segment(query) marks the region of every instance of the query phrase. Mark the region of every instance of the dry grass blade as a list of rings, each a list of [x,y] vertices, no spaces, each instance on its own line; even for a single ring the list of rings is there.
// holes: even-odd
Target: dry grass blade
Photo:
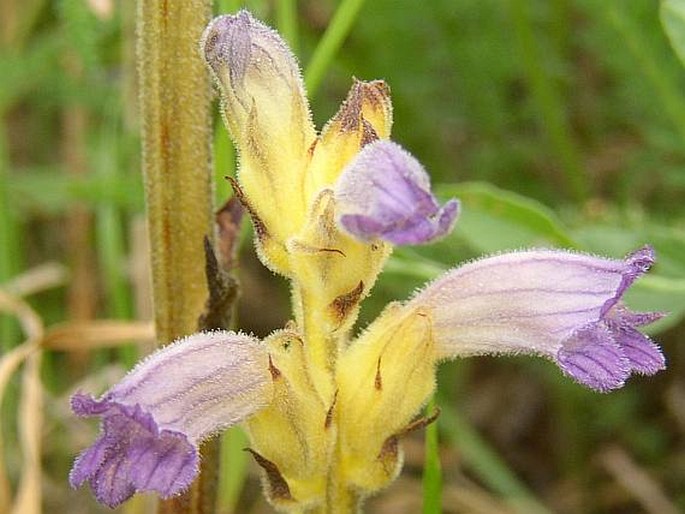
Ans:
[[[35,358],[35,365],[27,367],[30,379],[25,378],[25,387],[28,379],[31,383],[30,387],[40,387],[39,378],[39,365],[40,355],[37,351],[39,343],[43,336],[44,330],[42,321],[32,308],[20,299],[0,290],[0,310],[12,314],[17,317],[27,337],[23,343],[4,355],[0,361],[0,404],[4,396],[4,392],[11,375],[24,360],[29,358],[32,362]],[[5,472],[5,464],[2,458],[3,440],[0,431],[0,512],[9,512],[11,496],[9,485]],[[35,511],[25,510],[18,510],[18,512],[30,514]],[[29,389],[28,394],[35,396],[35,390]],[[39,430],[40,424],[39,417],[36,422]],[[41,481],[38,477],[38,486]],[[40,471],[40,466],[38,466],[38,474]]]
[[[599,462],[629,494],[633,496],[641,505],[647,513],[658,514],[677,514],[681,511],[673,503],[669,501],[659,484],[643,469],[637,464],[625,450],[616,446],[612,446],[603,451],[599,456]]]
[[[119,346],[133,341],[150,341],[155,339],[154,325],[150,322],[101,320],[99,321],[69,322],[50,328],[42,342],[42,347],[46,349],[65,351],[72,351],[89,350],[107,347]]]
[[[19,298],[0,289],[0,310],[13,315],[18,319],[28,340],[37,341],[43,338],[44,330],[44,325],[41,319],[33,309],[25,302]]]
[[[13,507],[12,514],[41,514],[41,435],[43,404],[42,387],[40,379],[40,370],[41,352],[34,352],[27,360],[23,375],[22,392],[19,408],[19,425],[20,445],[23,456],[22,473]]]
[[[0,405],[2,402],[6,386],[10,378],[18,366],[28,357],[37,350],[38,346],[35,341],[27,341],[4,355],[0,361]],[[9,508],[11,496],[9,485],[5,472],[5,465],[2,458],[3,452],[3,445],[2,434],[0,431],[0,512],[9,512]]]
[[[13,278],[4,284],[3,289],[14,296],[23,297],[63,285],[67,282],[69,275],[67,268],[63,265],[55,262],[47,262],[31,269]]]

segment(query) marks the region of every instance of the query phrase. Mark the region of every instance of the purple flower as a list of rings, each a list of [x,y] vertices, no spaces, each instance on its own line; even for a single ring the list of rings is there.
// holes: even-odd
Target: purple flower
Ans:
[[[419,244],[431,242],[449,233],[453,227],[459,211],[459,203],[454,198],[441,207],[431,192],[429,177],[419,162],[395,142],[381,140],[366,145],[343,171],[335,187],[335,194],[339,212],[340,223],[345,230],[357,238],[366,241],[378,238],[396,244]]]
[[[98,400],[79,392],[72,397],[72,409],[78,416],[100,416],[102,420],[102,433],[97,441],[77,458],[70,475],[71,486],[76,487],[89,480],[98,501],[111,507],[117,506],[137,491],[156,491],[163,497],[169,497],[182,491],[190,485],[198,470],[198,447],[200,442],[220,430],[240,421],[268,403],[271,392],[271,380],[268,368],[268,354],[258,340],[241,334],[217,331],[195,334],[165,347],[148,357]]]
[[[644,247],[619,261],[562,251],[542,250],[511,253],[475,261],[450,271],[429,285],[407,304],[408,309],[427,309],[431,314],[432,326],[438,359],[492,353],[533,353],[552,358],[564,372],[583,385],[599,391],[607,391],[621,387],[632,373],[652,375],[666,366],[660,348],[635,328],[658,320],[662,315],[658,313],[632,313],[620,301],[628,287],[654,263],[654,256],[651,247]]]

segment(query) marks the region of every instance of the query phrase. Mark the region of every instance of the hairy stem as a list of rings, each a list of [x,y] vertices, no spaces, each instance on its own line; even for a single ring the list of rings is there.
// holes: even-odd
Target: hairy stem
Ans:
[[[149,235],[151,245],[156,328],[159,341],[163,344],[194,331],[207,294],[204,273],[203,237],[211,230],[211,155],[210,83],[199,54],[198,43],[211,12],[211,2],[204,0],[147,0],[139,2],[138,22],[139,42],[140,95],[143,129],[143,164]]]
[[[207,295],[207,287],[205,282],[203,237],[211,232],[211,153],[210,83],[198,50],[198,44],[203,30],[210,18],[212,2],[208,0],[145,0],[138,3],[137,21],[139,38],[138,57],[139,61],[145,191],[151,252],[155,322],[159,343],[165,344],[181,336],[194,332]],[[217,444],[211,443],[203,448],[201,476],[184,495],[160,503],[159,512],[167,514],[208,513],[214,510],[214,487],[206,487],[208,477],[213,477],[216,463]]]

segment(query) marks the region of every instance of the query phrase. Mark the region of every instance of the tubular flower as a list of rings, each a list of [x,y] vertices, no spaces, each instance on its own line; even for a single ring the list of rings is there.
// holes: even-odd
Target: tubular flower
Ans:
[[[420,244],[448,235],[455,223],[460,205],[452,199],[441,207],[431,192],[428,175],[413,156],[388,139],[393,118],[388,88],[382,81],[354,82],[346,101],[318,137],[313,130],[300,75],[295,60],[280,36],[245,12],[217,18],[207,27],[201,49],[222,93],[225,118],[242,157],[236,193],[254,220],[258,254],[264,264],[287,277],[292,285],[294,320],[262,341],[231,332],[199,333],[154,353],[98,400],[78,393],[71,403],[76,414],[102,417],[102,436],[77,458],[70,479],[75,487],[88,480],[100,501],[114,507],[136,491],[154,490],[164,497],[183,491],[197,474],[198,443],[226,426],[241,422],[250,436],[250,451],[262,469],[264,490],[270,502],[282,512],[357,513],[364,499],[392,482],[402,467],[401,436],[431,419],[415,420],[435,388],[435,369],[442,360],[485,354],[523,353],[547,357],[578,383],[603,393],[621,387],[632,373],[652,375],[666,366],[659,348],[636,328],[658,320],[660,313],[633,313],[622,301],[625,292],[654,262],[653,250],[645,246],[620,261],[565,251],[540,249],[486,257],[449,270],[406,301],[391,304],[358,336],[351,333],[360,307],[395,244]]]
[[[241,334],[217,331],[195,334],[165,347],[140,363],[122,380],[97,400],[86,394],[78,393],[72,397],[72,409],[78,416],[100,416],[102,420],[102,436],[77,458],[70,475],[70,481],[74,488],[89,480],[98,501],[112,507],[118,505],[137,491],[156,491],[164,498],[185,490],[198,471],[199,443],[213,434],[242,420],[269,402],[273,388],[268,370],[268,354],[258,340]]]

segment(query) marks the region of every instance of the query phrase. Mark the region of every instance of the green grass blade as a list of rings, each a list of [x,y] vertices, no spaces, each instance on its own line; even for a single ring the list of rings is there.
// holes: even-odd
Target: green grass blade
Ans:
[[[314,97],[330,64],[350,31],[364,3],[364,0],[342,0],[324,34],[318,44],[304,73],[306,87],[310,97]]]
[[[465,464],[490,488],[502,496],[503,501],[509,505],[517,512],[524,514],[551,514],[550,510],[540,503],[499,456],[487,443],[474,428],[449,405],[445,403],[441,408],[441,414],[437,421],[444,426],[444,432],[450,441],[458,450]]]
[[[126,257],[124,225],[121,212],[117,206],[111,203],[101,202],[96,210],[96,235],[99,258],[102,268],[105,293],[107,300],[107,315],[119,319],[129,319],[132,314],[131,294],[125,274],[124,267]],[[120,168],[117,156],[122,150],[120,142],[121,138],[115,126],[103,128],[97,148],[95,173],[105,181],[118,175]],[[138,352],[132,344],[119,348],[119,356],[126,367],[131,367],[138,360]],[[114,126],[114,119],[109,123]]]
[[[14,276],[19,271],[21,250],[20,245],[20,232],[18,220],[10,204],[10,188],[9,157],[7,151],[7,140],[5,130],[4,119],[0,117],[0,285]],[[0,347],[4,352],[8,351],[18,342],[19,332],[15,320],[3,314],[0,314]]]
[[[685,0],[665,0],[661,2],[660,15],[662,24],[674,50],[685,66]]]
[[[579,151],[572,135],[570,126],[566,118],[566,114],[561,96],[552,79],[543,67],[543,60],[538,49],[540,44],[536,40],[529,13],[530,5],[528,0],[511,0],[511,9],[514,26],[519,45],[522,62],[531,90],[532,95],[538,109],[543,131],[548,134],[549,140],[557,155],[565,174],[567,182],[573,197],[577,201],[584,201],[588,196],[588,189]]]
[[[219,484],[219,488],[217,502],[218,512],[235,512],[235,508],[247,477],[248,467],[248,456],[244,450],[249,444],[247,437],[240,427],[233,427],[222,435],[220,470],[221,479]]]
[[[299,32],[297,20],[297,0],[280,0],[276,3],[277,25],[277,29],[287,42],[292,50],[294,54],[298,55],[299,45]]]
[[[659,64],[662,60],[662,56],[658,54],[644,37],[640,29],[630,17],[626,15],[622,8],[614,2],[609,4],[606,12],[608,19],[620,35],[627,48],[631,52],[637,63],[636,69],[642,72],[651,83],[655,91],[655,95],[663,105],[665,114],[669,117],[683,140],[685,140],[685,101],[680,84],[675,83],[668,75],[661,70]]]
[[[214,153],[215,179],[214,183],[215,199],[215,206],[220,207],[233,194],[229,183],[225,177],[228,176],[235,176],[236,159],[234,147],[227,130],[222,120],[218,119],[215,125],[214,138]]]

